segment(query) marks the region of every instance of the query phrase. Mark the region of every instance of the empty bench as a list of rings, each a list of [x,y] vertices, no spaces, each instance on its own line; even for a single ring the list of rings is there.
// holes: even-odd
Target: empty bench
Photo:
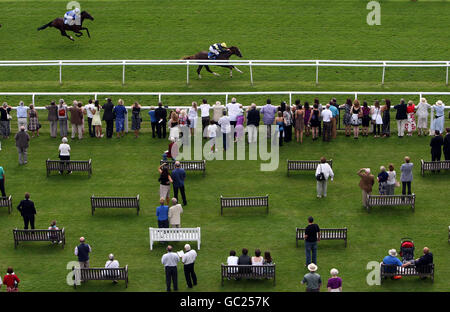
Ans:
[[[266,207],[266,212],[268,215],[269,209],[269,199],[268,195],[264,196],[239,197],[224,197],[221,195],[220,197],[221,215],[223,215],[223,209],[225,208],[242,207]]]
[[[366,208],[368,212],[370,212],[370,208],[376,206],[411,206],[413,213],[415,209],[415,194],[411,195],[368,195],[366,203]]]
[[[289,177],[290,171],[315,171],[320,163],[322,162],[319,160],[287,160],[287,174]],[[332,168],[332,160],[328,160],[327,162]]]
[[[10,214],[12,210],[12,197],[11,195],[8,197],[0,197],[0,207],[7,207],[8,209],[8,213]]]
[[[92,214],[93,216],[96,208],[137,208],[137,215],[139,215],[140,206],[139,203],[139,194],[135,197],[97,197],[93,195],[91,197],[91,206]]]
[[[347,228],[345,227],[343,228],[320,228],[320,240],[344,240],[345,242],[345,247],[347,247]],[[304,240],[305,238],[305,228],[296,228],[296,247],[298,247],[298,241],[300,240]]]
[[[431,279],[434,283],[434,264],[430,264],[421,266],[408,266],[403,268],[399,266],[393,265],[388,265],[381,263],[380,266],[380,282],[382,282],[385,278],[395,276],[412,276],[427,277],[431,277]]]
[[[201,238],[201,234],[200,227],[194,228],[155,228],[149,227],[150,241],[150,250],[153,250],[153,243],[158,241],[161,242],[187,241],[197,241],[198,250],[200,250]]]
[[[425,171],[447,170],[449,170],[450,168],[450,160],[438,161],[424,161],[422,158],[421,161],[421,175],[424,176]]]
[[[90,177],[92,173],[92,165],[91,158],[87,161],[65,160],[67,161],[56,160],[52,160],[48,159],[47,161],[46,159],[46,164],[47,176],[49,176],[52,171],[71,171],[88,172]]]
[[[253,266],[255,265],[226,265],[222,263],[221,266],[221,281],[222,287],[224,283],[224,279],[272,279],[275,286],[276,280],[276,273],[275,275],[276,268],[276,264]]]
[[[202,171],[203,175],[205,175],[206,169],[206,163],[205,159],[200,161],[179,161],[180,163],[180,168],[182,168],[186,171]],[[175,161],[166,161],[160,160],[160,164],[166,163],[168,165],[168,169],[171,170],[175,169]]]
[[[77,268],[73,267],[72,269],[74,272],[75,277],[73,285],[75,289],[78,284],[79,286],[81,281],[85,282],[91,280],[110,280],[108,281],[124,280],[127,289],[128,283],[128,265],[124,266],[126,267],[120,268]]]
[[[19,242],[40,241],[61,242],[63,249],[65,245],[65,232],[64,228],[56,230],[42,229],[30,229],[26,230],[19,229],[15,228],[17,229],[13,229],[14,247],[17,248]]]

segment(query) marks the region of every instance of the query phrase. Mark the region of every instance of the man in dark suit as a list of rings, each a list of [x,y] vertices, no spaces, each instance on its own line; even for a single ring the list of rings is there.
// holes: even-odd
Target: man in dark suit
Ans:
[[[247,116],[247,127],[249,135],[248,136],[248,142],[249,144],[258,142],[257,141],[257,134],[258,128],[260,121],[260,114],[256,107],[256,104],[252,103],[251,107],[248,111]]]
[[[161,138],[161,129],[162,131],[162,137],[166,139],[166,126],[167,110],[163,107],[162,106],[162,102],[158,102],[158,108],[156,108],[155,113],[155,117],[157,121],[156,129],[158,138]]]
[[[25,199],[21,201],[17,208],[20,212],[23,218],[24,222],[24,229],[28,229],[28,225],[29,223],[31,225],[31,229],[35,229],[35,216],[36,212],[34,202],[29,199],[31,195],[27,192],[26,194],[25,192]]]
[[[113,133],[114,119],[114,112],[113,114],[114,105],[109,97],[108,99],[107,97],[107,103],[106,103],[101,107],[104,111],[103,115],[103,119],[106,123],[106,132],[107,138],[112,138]]]
[[[250,265],[252,264],[251,259],[248,255],[248,250],[247,248],[243,248],[242,250],[242,254],[238,259],[238,265]],[[251,269],[249,268],[241,268],[240,267],[239,272],[245,273],[249,273]]]
[[[445,160],[450,160],[450,128],[446,128],[446,135],[444,138],[443,149]]]
[[[441,151],[442,147],[444,144],[444,140],[440,134],[440,132],[439,130],[435,130],[435,135],[431,140],[430,145],[431,149],[431,153],[432,161],[440,161],[441,157]],[[440,172],[439,169],[438,172]],[[435,172],[437,171],[432,171]]]

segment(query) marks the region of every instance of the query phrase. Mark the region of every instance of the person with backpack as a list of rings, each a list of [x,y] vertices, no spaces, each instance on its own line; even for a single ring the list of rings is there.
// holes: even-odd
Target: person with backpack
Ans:
[[[330,165],[326,162],[326,158],[325,157],[321,157],[320,162],[316,170],[317,190],[317,198],[326,197],[327,195],[327,186],[328,178],[332,178],[331,179],[332,182],[334,178],[334,173]]]
[[[58,119],[60,131],[60,136],[63,137],[67,137],[68,133],[68,127],[67,122],[68,118],[67,111],[67,106],[62,98],[61,100],[60,98],[59,104],[57,110]]]

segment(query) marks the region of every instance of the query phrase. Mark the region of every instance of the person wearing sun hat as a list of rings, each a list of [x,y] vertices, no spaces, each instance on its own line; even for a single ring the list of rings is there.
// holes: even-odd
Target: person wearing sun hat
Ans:
[[[430,135],[434,134],[434,131],[438,130],[441,135],[444,131],[444,127],[445,121],[444,113],[445,107],[444,103],[440,100],[438,100],[435,105],[432,106],[432,110],[434,111],[434,118],[431,125],[430,131]]]
[[[306,283],[306,292],[319,292],[321,287],[322,283],[320,275],[316,273],[316,272],[318,268],[316,264],[312,263],[308,265],[308,267],[309,273],[305,274],[301,283],[304,284]]]
[[[383,264],[391,266],[390,267],[385,269],[386,272],[389,273],[394,273],[396,272],[396,268],[393,267],[396,266],[402,266],[402,262],[397,258],[397,253],[396,249],[390,249],[387,256],[383,258]],[[394,276],[391,278],[396,279],[402,278],[399,276]]]

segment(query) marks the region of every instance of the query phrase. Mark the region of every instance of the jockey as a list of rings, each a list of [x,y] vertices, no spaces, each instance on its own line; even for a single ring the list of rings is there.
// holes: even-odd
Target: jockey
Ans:
[[[217,56],[221,53],[229,50],[227,47],[225,42],[221,43],[216,43],[210,46],[209,49],[208,58],[211,59],[215,60]]]
[[[64,24],[71,26],[76,24],[77,20],[79,24],[80,14],[80,10],[79,8],[75,8],[74,10],[69,11],[65,13],[64,18]]]

